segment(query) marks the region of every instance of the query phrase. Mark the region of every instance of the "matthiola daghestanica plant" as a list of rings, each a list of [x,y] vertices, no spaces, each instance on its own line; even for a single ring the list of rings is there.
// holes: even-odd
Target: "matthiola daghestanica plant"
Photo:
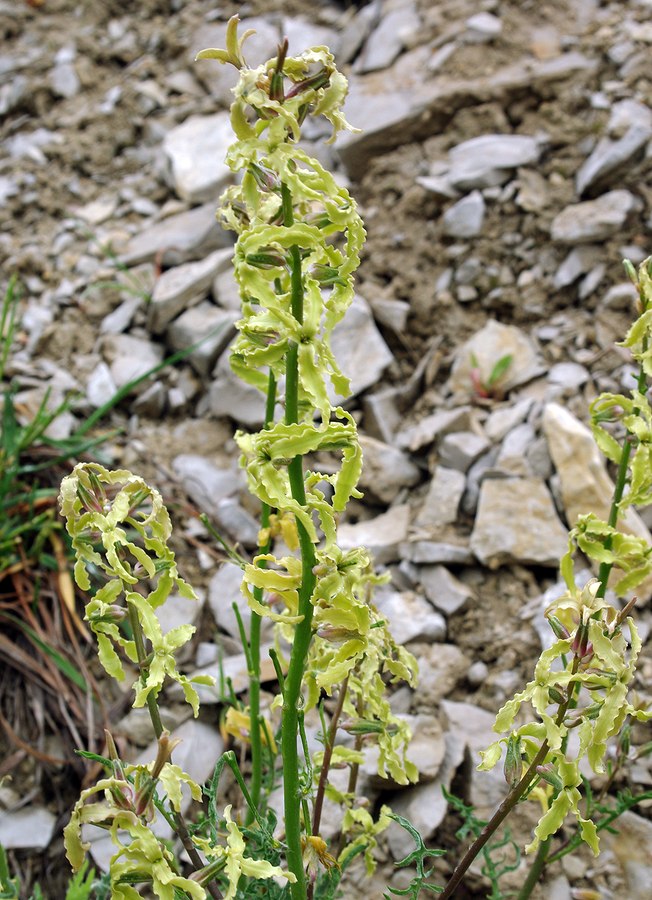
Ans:
[[[336,132],[350,127],[341,112],[348,85],[325,46],[291,58],[285,41],[274,58],[253,70],[246,65],[236,16],[228,23],[226,49],[203,50],[197,58],[231,64],[240,72],[230,116],[235,137],[226,162],[242,179],[224,194],[218,215],[238,235],[233,262],[243,306],[231,357],[233,372],[260,391],[266,419],[260,432],[235,434],[250,491],[262,504],[259,550],[251,562],[230,551],[242,569],[242,591],[252,613],[248,634],[234,604],[251,682],[246,705],[230,693],[222,730],[249,746],[249,766],[243,775],[231,750],[217,760],[213,778],[203,789],[171,761],[176,742],[163,728],[157,699],[164,685],[176,680],[195,717],[200,709],[196,684],[214,684],[210,677],[189,678],[177,668],[176,654],[192,637],[195,628],[186,624],[163,633],[156,613],[173,591],[193,599],[194,591],[180,576],[170,546],[171,520],[159,493],[131,472],[80,463],[61,486],[61,506],[77,557],[75,578],[91,595],[85,616],[97,638],[99,659],[108,674],[121,682],[136,668],[133,706],[148,708],[158,743],[157,758],[146,766],[123,763],[108,733],[105,757],[85,754],[105,765],[106,776],[83,792],[65,829],[66,852],[74,869],[79,870],[90,847],[83,826],[96,824],[108,830],[115,847],[108,875],[111,897],[132,900],[143,890],[161,898],[335,898],[346,865],[360,852],[371,875],[377,838],[393,817],[385,806],[376,819],[356,795],[358,770],[368,744],[376,746],[378,774],[404,786],[418,777],[406,754],[410,736],[404,721],[390,711],[387,683],[416,684],[416,660],[395,641],[373,602],[373,587],[380,581],[364,548],[344,551],[337,545],[337,521],[355,496],[363,460],[353,416],[330,396],[348,397],[349,383],[333,356],[329,339],[353,300],[353,280],[365,234],[354,201],[324,168],[297,145],[307,116],[325,116]],[[549,841],[571,811],[579,823],[579,835],[597,853],[599,832],[608,814],[581,811],[579,760],[585,757],[596,772],[603,771],[608,739],[621,734],[629,717],[649,717],[627,699],[640,643],[628,606],[619,612],[603,599],[612,565],[625,573],[616,589],[630,590],[652,571],[649,547],[615,529],[619,509],[652,498],[652,414],[643,389],[652,365],[648,344],[652,301],[649,261],[636,278],[644,310],[625,341],[641,364],[641,378],[631,398],[603,396],[593,406],[597,441],[621,470],[611,522],[585,516],[572,531],[570,549],[561,566],[569,591],[548,612],[555,639],[536,665],[534,680],[499,711],[495,730],[508,733],[484,752],[481,768],[492,768],[504,754],[509,796],[459,864],[445,889],[429,883],[424,861],[442,852],[428,849],[408,821],[394,817],[415,838],[416,851],[399,864],[417,869],[409,886],[386,894],[417,897],[421,889],[451,897],[468,867],[513,807],[527,796],[537,796],[544,810],[529,850],[538,848],[529,891],[553,853]],[[280,687],[270,710],[261,711],[261,620],[274,621],[278,639],[271,655]],[[325,797],[341,805],[340,846],[328,846],[319,833]],[[575,546],[602,565],[598,579],[576,588],[571,558]],[[239,810],[219,806],[217,781],[228,764],[242,794]],[[165,819],[182,843],[187,857],[183,866],[151,827],[156,817]],[[321,750],[309,752],[303,716],[316,707],[321,721]],[[187,821],[181,811],[184,787],[206,807],[196,822]],[[280,770],[284,797],[282,823],[267,804]],[[620,444],[603,422],[615,414],[629,434]],[[328,777],[332,767],[349,768],[347,789],[337,788]],[[306,467],[305,456],[329,455],[325,473]],[[354,736],[354,743],[337,741],[339,728]],[[568,738],[574,728],[580,740],[571,754]],[[102,582],[93,592],[88,569]],[[528,704],[536,715],[522,718]]]

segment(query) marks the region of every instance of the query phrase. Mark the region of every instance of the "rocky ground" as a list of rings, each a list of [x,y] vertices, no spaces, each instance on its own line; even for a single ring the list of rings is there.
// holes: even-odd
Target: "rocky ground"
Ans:
[[[18,407],[27,418],[48,390],[51,405],[74,391],[73,411],[56,422],[61,437],[133,379],[171,354],[209,336],[185,358],[136,387],[102,425],[122,430],[108,441],[105,456],[154,480],[175,508],[181,571],[202,590],[202,608],[177,603],[168,625],[195,617],[203,637],[186,669],[216,665],[216,632],[237,691],[245,686],[245,669],[226,608],[237,592],[237,571],[220,567],[196,511],[202,509],[229,538],[252,550],[258,526],[239,473],[232,430],[258,423],[261,403],[233,381],[226,361],[238,304],[229,264],[232,240],[214,221],[215,202],[230,176],[221,159],[230,140],[227,113],[232,76],[212,62],[193,63],[197,50],[223,44],[224,22],[236,11],[257,33],[248,46],[250,63],[272,56],[280,35],[288,34],[291,52],[326,42],[350,78],[349,120],[364,130],[327,147],[316,132],[310,151],[333,167],[358,200],[368,232],[353,313],[336,335],[335,352],[355,387],[348,405],[359,420],[365,452],[364,497],[340,529],[343,545],[367,544],[393,576],[378,602],[420,662],[421,687],[395,695],[395,709],[413,717],[421,784],[403,791],[387,785],[381,795],[416,824],[433,846],[451,846],[455,821],[446,815],[440,787],[453,785],[486,814],[504,790],[500,778],[474,773],[471,756],[490,742],[493,713],[527,679],[545,638],[542,609],[559,588],[557,566],[578,511],[603,512],[610,481],[585,427],[588,402],[602,390],[629,390],[632,371],[625,352],[614,346],[632,319],[634,293],[620,266],[624,256],[637,263],[652,252],[652,3],[648,0],[483,0],[375,0],[367,4],[271,0],[214,5],[205,0],[142,0],[138,3],[0,0],[0,135],[0,257],[5,278],[16,272],[24,288],[18,338],[6,372],[19,386]],[[582,854],[554,867],[540,896],[565,900],[577,889],[595,888],[601,897],[651,898],[652,823],[643,809],[629,815],[596,862]],[[32,758],[26,757],[0,796],[0,839],[25,869],[36,856],[60,866],[62,816]],[[222,742],[214,728],[216,695],[207,692],[201,721],[190,721],[172,693],[166,699],[167,723],[186,739],[174,758],[200,779],[208,775]],[[135,756],[152,738],[144,719],[133,711],[114,727]],[[391,832],[384,846],[387,860],[408,851],[402,832]],[[645,639],[652,625],[648,591],[642,591],[638,622]],[[652,771],[643,758],[630,771],[636,786],[652,785]],[[645,648],[636,686],[645,699],[652,663]],[[650,512],[642,509],[630,526],[649,537]],[[381,896],[388,869],[380,881],[360,887],[366,896]],[[492,384],[493,366],[508,355],[512,361]],[[469,896],[487,896],[477,872]],[[101,865],[106,849],[97,841],[94,856]]]

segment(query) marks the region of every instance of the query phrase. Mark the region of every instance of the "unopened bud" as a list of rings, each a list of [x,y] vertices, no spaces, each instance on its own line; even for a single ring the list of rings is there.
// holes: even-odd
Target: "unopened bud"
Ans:
[[[280,188],[279,178],[275,172],[268,168],[253,162],[249,164],[249,170],[259,188],[264,191],[271,192]]]
[[[312,267],[311,274],[323,288],[334,285],[346,286],[346,281],[341,277],[337,268],[321,264],[317,264]]]
[[[508,739],[505,759],[503,771],[505,779],[510,789],[516,786],[521,777],[522,771],[521,744],[520,736],[511,733]]]
[[[570,638],[570,633],[560,620],[555,615],[549,615],[547,618],[550,626],[554,634],[557,639],[564,640]]]
[[[555,703],[560,704],[565,703],[566,699],[562,693],[554,686],[550,686],[548,689],[548,694],[551,701]]]
[[[299,82],[295,83],[286,95],[288,99],[292,98],[305,91],[311,89],[316,90],[327,85],[330,81],[330,73],[325,68]]]
[[[264,270],[268,270],[276,268],[284,268],[287,264],[287,260],[285,256],[279,253],[267,252],[260,252],[258,253],[247,254],[245,258],[247,263],[254,268],[259,268]]]
[[[157,779],[164,765],[170,762],[172,753],[175,748],[182,741],[176,738],[171,739],[168,731],[164,730],[158,739],[158,746],[156,759],[151,772],[152,778]]]
[[[559,792],[563,790],[563,783],[559,775],[553,765],[549,763],[549,764],[537,766],[536,770],[538,775],[546,782],[552,786],[555,790]]]
[[[639,285],[637,273],[635,267],[629,259],[625,259],[623,262],[623,266],[627,275],[635,287],[639,290]]]
[[[397,731],[397,726],[390,724],[385,724],[376,720],[360,719],[346,721],[341,727],[350,734],[358,735],[379,734],[383,733],[392,734]]]
[[[588,635],[588,623],[582,622],[578,626],[571,645],[571,650],[579,659],[583,659],[589,655],[589,647],[591,647]]]
[[[618,751],[621,756],[626,757],[628,756],[631,748],[631,726],[629,723],[625,723],[620,733],[618,740]]]
[[[99,611],[91,612],[88,616],[88,621],[95,624],[102,622],[111,623],[119,623],[125,621],[128,617],[128,611],[124,608],[116,604],[112,604],[105,607],[101,614]]]

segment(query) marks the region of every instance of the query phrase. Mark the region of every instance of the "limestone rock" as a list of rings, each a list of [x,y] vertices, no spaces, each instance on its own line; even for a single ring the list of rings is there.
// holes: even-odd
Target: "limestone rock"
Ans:
[[[163,142],[163,149],[169,164],[172,184],[179,197],[191,203],[202,203],[208,201],[216,201],[219,193],[234,176],[224,161],[228,149],[233,141],[233,132],[228,112],[221,112],[208,116],[191,116],[184,122],[167,133]]]
[[[600,140],[591,154],[579,170],[576,177],[576,190],[581,197],[590,187],[615,181],[616,176],[626,167],[632,164],[637,156],[641,153],[652,136],[652,112],[649,107],[633,99],[625,99],[613,105],[608,126],[608,135]]]
[[[481,191],[475,190],[448,209],[443,216],[443,226],[444,232],[447,236],[464,239],[477,236],[482,230],[486,206]]]
[[[469,397],[473,392],[471,372],[474,368],[473,357],[477,360],[481,378],[486,384],[496,363],[505,356],[511,356],[512,360],[504,375],[496,385],[502,393],[506,393],[516,387],[524,384],[541,374],[544,370],[541,364],[536,350],[529,338],[518,327],[502,324],[492,319],[468,341],[457,350],[452,369],[449,386],[454,393]]]
[[[428,602],[418,595],[409,591],[400,592],[389,589],[379,589],[375,593],[375,602],[380,612],[388,621],[391,632],[397,644],[404,644],[416,640],[443,641],[446,635],[446,623],[444,618],[440,613],[436,612]]]
[[[172,464],[175,475],[180,479],[185,491],[197,506],[207,513],[213,515],[219,502],[228,497],[238,489],[238,480],[232,470],[220,468],[204,457],[194,454],[182,454],[175,457]]]
[[[470,541],[472,550],[482,563],[492,568],[511,562],[556,567],[567,548],[567,533],[557,516],[552,498],[543,481],[534,478],[500,480],[485,479],[481,486],[477,515]]]
[[[435,644],[423,644],[412,645],[412,650],[417,660],[419,668],[419,680],[418,689],[414,699],[416,710],[426,710],[431,709],[439,705],[442,699],[446,698],[467,675],[470,665],[469,660],[456,645],[447,643]]]
[[[478,188],[487,188],[505,183],[514,169],[536,163],[540,156],[542,149],[541,141],[528,135],[488,134],[466,141],[454,147],[449,154],[451,166],[447,176],[449,183],[458,190],[472,190]]]
[[[364,520],[356,524],[343,523],[338,530],[338,541],[341,548],[345,550],[352,549],[358,546],[365,546],[372,552],[375,560],[379,564],[385,564],[399,560],[399,546],[407,537],[410,510],[407,504],[391,507],[388,511],[371,519]]]
[[[490,446],[486,436],[470,431],[448,433],[442,440],[438,449],[438,457],[441,464],[462,473],[467,471],[474,461],[480,457]]]
[[[184,264],[167,270],[156,281],[148,309],[148,329],[158,335],[180,313],[203,298],[212,282],[219,272],[231,266],[231,250],[227,248],[213,252],[203,260],[193,263]]]
[[[436,467],[424,502],[414,524],[420,529],[435,529],[441,526],[455,522],[457,518],[460,501],[465,488],[466,480],[462,472],[441,465]]]
[[[652,895],[650,888],[652,884],[652,868],[649,855],[642,849],[649,847],[652,842],[652,823],[647,819],[632,812],[625,812],[617,820],[617,834],[601,833],[601,844],[617,862],[624,877],[623,895],[630,900],[649,900]]]
[[[121,388],[131,381],[143,375],[162,361],[163,357],[162,348],[144,339],[124,334],[106,336],[101,343],[103,354],[109,364],[111,376],[117,388]]]
[[[474,559],[472,552],[468,546],[442,542],[419,540],[406,541],[400,548],[401,558],[419,564],[441,564],[464,565],[473,563]]]
[[[331,345],[335,357],[343,373],[351,380],[351,396],[355,396],[375,384],[394,357],[375,325],[369,306],[362,297],[356,296],[344,319],[333,330]],[[337,395],[331,392],[334,399],[338,399]],[[364,353],[359,352],[363,346]]]
[[[215,202],[210,202],[194,209],[165,218],[146,229],[130,240],[120,258],[122,264],[132,266],[160,258],[161,263],[167,266],[177,265],[190,260],[202,259],[212,250],[231,246],[233,241],[230,233],[221,228],[215,218]]]
[[[428,600],[439,610],[448,616],[453,615],[465,606],[468,601],[473,598],[473,591],[465,584],[458,579],[443,565],[434,565],[432,566],[420,566],[419,571],[419,578]]]
[[[251,616],[251,611],[240,589],[242,580],[242,570],[234,564],[225,561],[210,580],[208,588],[208,601],[216,623],[219,627],[234,638],[239,639],[239,631],[236,618],[232,606],[233,602],[237,604],[245,629],[248,635]],[[263,635],[271,631],[271,620],[263,618],[262,623]]]
[[[466,31],[463,36],[464,42],[475,43],[486,43],[490,42],[500,35],[502,28],[502,22],[498,17],[488,12],[481,12],[472,16],[466,20]]]
[[[419,469],[412,463],[407,455],[395,447],[361,433],[360,438],[364,461],[364,465],[359,485],[362,490],[370,493],[386,504],[392,503],[401,489],[416,484],[420,479]]]
[[[28,805],[14,810],[0,810],[0,843],[6,849],[19,849],[28,848],[34,850],[45,850],[52,839],[57,821],[56,816],[43,806]]]
[[[397,446],[415,452],[432,443],[438,438],[451,432],[464,430],[468,428],[471,423],[471,408],[467,406],[460,406],[450,410],[442,410],[424,417],[416,425],[403,429],[397,437]]]
[[[551,225],[551,236],[554,241],[565,244],[575,244],[605,240],[621,231],[629,215],[640,206],[640,201],[628,190],[620,189],[606,193],[597,199],[568,206],[556,216]]]
[[[236,313],[217,307],[208,300],[196,306],[191,307],[171,323],[167,330],[167,336],[172,349],[181,350],[193,347],[187,359],[200,375],[207,376],[212,370],[221,352],[226,348],[234,333],[234,325],[239,317]]]
[[[355,72],[364,73],[386,68],[391,65],[409,40],[419,30],[420,22],[414,3],[407,3],[403,2],[399,8],[391,9],[383,15],[378,25],[367,39],[363,52],[355,65]]]

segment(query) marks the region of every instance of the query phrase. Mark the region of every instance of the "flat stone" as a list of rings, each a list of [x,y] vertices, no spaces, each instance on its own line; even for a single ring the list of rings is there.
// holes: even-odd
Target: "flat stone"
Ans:
[[[467,471],[473,462],[477,459],[490,447],[490,443],[485,436],[469,431],[450,433],[444,436],[438,448],[438,460],[443,465],[463,473]]]
[[[173,349],[178,350],[195,347],[188,355],[188,361],[201,376],[209,376],[219,356],[228,345],[235,331],[234,325],[238,318],[237,313],[217,307],[208,300],[187,310],[171,323],[166,332],[169,343]]]
[[[290,55],[295,55],[308,48],[327,45],[337,60],[339,57],[339,46],[341,39],[340,34],[334,29],[318,24],[303,16],[283,16],[281,34],[288,38]]]
[[[484,199],[480,191],[475,190],[448,209],[443,216],[443,232],[448,236],[461,239],[475,237],[482,231],[486,207]]]
[[[93,407],[98,408],[109,402],[117,392],[117,388],[112,376],[110,368],[105,362],[101,361],[93,370],[89,376],[87,381],[85,393],[88,401]]]
[[[384,326],[399,334],[405,331],[410,310],[410,304],[403,301],[379,297],[369,301],[375,320]]]
[[[419,685],[413,699],[414,708],[418,711],[430,711],[439,706],[442,700],[450,695],[467,676],[470,665],[469,659],[456,645],[448,643],[413,643],[411,648],[417,660],[419,671]]]
[[[652,823],[647,819],[629,810],[617,818],[617,834],[608,834],[605,830],[600,833],[601,848],[608,852],[610,859],[614,858],[624,877],[624,884],[621,890],[623,895],[632,900],[650,900],[651,895],[650,886],[652,882],[652,866],[649,855],[644,848],[648,848],[652,841]]]
[[[613,236],[622,230],[629,215],[640,207],[640,201],[628,190],[621,189],[608,192],[597,199],[575,204],[568,206],[556,216],[551,225],[551,236],[554,241],[565,244],[601,241]]]
[[[432,608],[430,604],[416,593],[409,591],[400,592],[389,589],[377,589],[375,596],[375,603],[382,616],[388,620],[392,636],[397,644],[404,645],[411,641],[424,640],[439,642],[445,640],[446,634],[446,622],[443,616]]]
[[[172,466],[174,473],[180,480],[185,491],[195,504],[206,513],[214,515],[216,510],[216,505],[222,500],[232,495],[239,487],[239,480],[231,469],[220,468],[205,457],[194,454],[180,454],[173,459]]]
[[[576,391],[589,380],[590,374],[586,368],[578,363],[569,361],[557,363],[552,366],[548,373],[548,381],[552,384],[559,385],[571,391]]]
[[[506,472],[512,475],[529,476],[534,474],[528,462],[526,454],[535,439],[535,430],[529,423],[521,423],[508,433],[505,437],[495,462],[495,467],[502,472]]]
[[[203,260],[178,266],[163,272],[156,282],[148,309],[148,329],[156,334],[163,332],[165,328],[177,315],[204,298],[213,280],[219,272],[231,267],[232,252],[228,247],[214,252]]]
[[[465,584],[458,579],[445,567],[440,565],[420,566],[419,571],[419,580],[423,587],[426,597],[434,607],[448,616],[453,615],[462,609],[473,596],[473,591]]]
[[[157,419],[163,414],[168,397],[168,393],[164,385],[159,381],[155,381],[134,399],[132,407],[134,413],[148,418]],[[171,395],[177,389],[173,388],[169,390]]]
[[[459,506],[466,484],[466,480],[463,473],[455,469],[440,465],[435,468],[424,502],[415,521],[415,525],[420,529],[436,529],[441,526],[455,522],[458,515]]]
[[[52,839],[57,821],[57,817],[47,809],[41,806],[30,805],[14,810],[4,810],[0,812],[0,843],[6,850],[27,848],[38,850],[45,850]]]
[[[457,189],[463,191],[502,185],[510,178],[514,169],[537,163],[543,148],[541,140],[527,135],[487,134],[466,141],[452,148],[449,154],[450,168],[447,177],[450,184]]]
[[[196,625],[202,611],[204,592],[196,591],[198,599],[190,599],[177,593],[170,594],[163,605],[157,609],[157,615],[164,635],[175,627],[187,624]]]
[[[110,367],[111,376],[117,388],[121,388],[130,382],[140,377],[160,363],[163,358],[163,351],[161,347],[153,344],[147,340],[130,335],[119,334],[103,337],[101,344],[103,354],[108,362]]]
[[[642,152],[652,136],[652,112],[648,106],[633,99],[625,99],[613,105],[608,126],[608,135],[602,138],[576,174],[576,190],[580,196],[593,186],[613,183],[625,167],[629,167]]]
[[[489,43],[501,34],[502,30],[502,22],[498,17],[488,12],[480,12],[467,19],[465,23],[467,29],[463,36],[464,41],[470,43]]]
[[[57,96],[65,99],[69,99],[77,95],[81,88],[81,83],[74,66],[71,62],[63,62],[54,66],[49,73],[49,80],[52,91]]]
[[[262,426],[265,413],[265,398],[263,394],[251,385],[247,385],[232,372],[228,363],[227,352],[220,359],[216,368],[215,379],[209,386],[208,395],[208,403],[211,413],[218,417],[228,416],[239,424],[249,428],[256,428]]]
[[[232,246],[233,237],[217,223],[215,216],[215,201],[188,211],[167,217],[149,227],[130,240],[120,258],[120,262],[128,267],[157,259],[166,266],[172,266],[191,260],[202,259],[210,252],[216,249]]]
[[[507,356],[511,356],[511,362],[505,373],[495,385],[495,389],[504,394],[542,374],[545,370],[541,363],[537,352],[529,337],[517,327],[503,324],[492,319],[468,341],[456,351],[450,378],[448,383],[451,390],[457,395],[467,397],[474,394],[473,388],[472,373],[475,368],[474,359],[477,362],[481,380],[487,383],[497,362]]]
[[[424,79],[423,72],[432,54],[426,46],[401,55],[392,68],[366,74],[352,80],[346,108],[348,120],[363,130],[361,134],[347,134],[338,139],[338,151],[350,176],[356,178],[364,175],[370,159],[391,149],[438,133],[457,110],[482,103],[503,102],[525,90],[533,90],[569,77],[574,73],[594,71],[598,62],[576,52],[561,54],[552,59],[534,60],[529,54],[521,61],[493,70],[490,74],[472,78],[451,78],[444,74],[431,79]],[[513,167],[510,160],[504,168],[507,177],[499,176],[498,183],[504,183]],[[472,182],[465,190],[481,186]],[[387,86],[400,85],[399,89]]]
[[[519,401],[512,405],[507,405],[493,409],[484,425],[484,431],[491,440],[496,441],[502,440],[508,432],[523,422],[532,409],[533,403],[531,399],[527,398]]]
[[[602,248],[589,245],[582,245],[572,249],[559,267],[554,276],[553,283],[557,290],[573,284],[576,280],[590,271],[600,258]]]
[[[120,305],[104,318],[100,326],[100,334],[118,334],[127,330],[131,324],[136,313],[143,305],[145,301],[144,297],[140,296],[132,296],[126,298]]]
[[[399,552],[399,545],[406,540],[409,525],[410,509],[406,503],[390,508],[387,512],[373,518],[361,521],[355,524],[344,523],[339,526],[338,533],[338,543],[343,550],[353,549],[359,546],[367,547],[373,555],[375,562],[380,565],[398,561],[400,557]]]
[[[438,438],[451,432],[464,430],[469,427],[471,420],[470,414],[472,409],[468,406],[462,406],[449,410],[442,410],[424,417],[416,425],[403,429],[397,437],[396,442],[399,447],[415,452],[432,443]]]
[[[118,200],[116,195],[108,195],[97,199],[80,207],[74,209],[75,214],[91,225],[96,226],[104,222],[113,216],[118,206]]]
[[[567,550],[567,533],[557,515],[552,498],[543,481],[535,478],[486,479],[482,482],[475,524],[470,540],[471,548],[480,561],[491,568],[513,562],[553,567],[558,567],[560,558]]]
[[[342,321],[334,328],[331,340],[331,345],[334,355],[341,370],[350,380],[351,386],[350,396],[355,396],[369,388],[377,382],[388,365],[393,361],[394,357],[375,324],[370,308],[366,301],[358,295],[354,300]],[[331,391],[331,397],[338,400],[338,395]],[[364,355],[359,351],[364,346]]]
[[[379,23],[369,36],[365,44],[364,49],[354,67],[355,72],[364,73],[386,68],[391,65],[409,41],[417,32],[421,24],[415,5],[411,3],[402,3],[401,8],[391,9],[382,16]]]
[[[361,434],[359,438],[363,453],[364,464],[359,486],[363,491],[368,492],[383,502],[390,504],[394,500],[401,489],[415,485],[420,479],[420,471],[410,460],[407,454],[396,448],[367,435]]]
[[[228,112],[220,112],[209,116],[192,116],[166,134],[163,143],[163,149],[169,164],[172,184],[178,196],[191,203],[201,203],[217,199],[218,194],[233,178],[232,172],[224,162],[227,150],[233,141],[233,132]]]
[[[413,540],[401,544],[400,548],[401,558],[417,564],[444,564],[463,565],[472,564],[474,560],[473,554],[468,546],[442,542],[419,540]]]

